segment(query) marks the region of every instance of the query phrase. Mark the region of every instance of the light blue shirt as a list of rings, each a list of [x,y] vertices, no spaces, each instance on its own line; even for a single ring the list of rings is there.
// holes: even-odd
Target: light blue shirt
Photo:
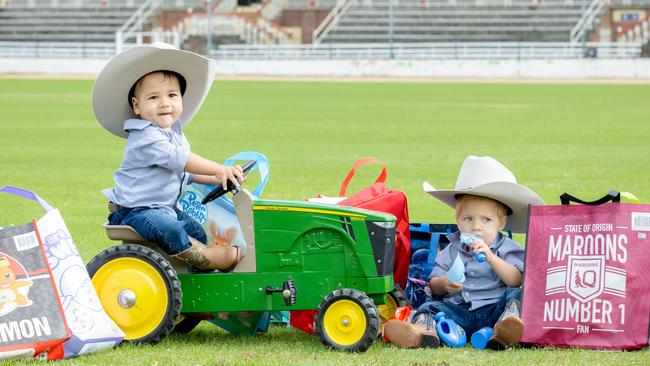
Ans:
[[[173,124],[170,131],[163,130],[155,124],[149,121],[138,119],[130,119],[124,122],[124,130],[129,133],[121,165],[114,175],[115,187],[102,190],[103,194],[112,202],[118,205],[131,208],[136,207],[162,208],[173,214],[183,185],[189,183],[192,174],[185,173],[184,169],[191,152],[189,143],[183,134],[181,124],[177,122]]]
[[[429,278],[435,277],[446,276],[446,274],[459,254],[465,267],[465,281],[460,292],[446,294],[443,300],[456,304],[467,303],[471,304],[470,310],[474,310],[483,306],[498,302],[508,286],[497,275],[488,262],[480,263],[473,258],[471,247],[460,242],[460,232],[456,232],[448,236],[450,244],[436,256],[436,263]],[[516,268],[523,273],[525,249],[511,239],[499,233],[498,237],[489,246],[490,250],[499,257]]]

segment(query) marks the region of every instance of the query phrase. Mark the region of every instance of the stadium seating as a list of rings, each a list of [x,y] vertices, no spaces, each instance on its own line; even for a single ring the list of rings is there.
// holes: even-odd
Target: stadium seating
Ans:
[[[21,8],[13,7],[0,9],[0,42],[72,42],[115,43],[115,33],[131,16],[138,7],[69,7]]]
[[[446,6],[422,7],[415,5],[401,5],[394,8],[392,42],[475,42],[479,41],[502,42],[569,42],[570,31],[576,24],[581,15],[580,5],[538,6],[513,4],[509,6]],[[333,29],[322,39],[323,43],[383,43],[392,41],[389,34],[389,14],[388,7],[367,7],[358,5],[350,8]]]

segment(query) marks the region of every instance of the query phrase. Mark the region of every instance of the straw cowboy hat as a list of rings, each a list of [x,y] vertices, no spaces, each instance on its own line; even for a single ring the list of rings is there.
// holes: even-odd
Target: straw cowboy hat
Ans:
[[[483,157],[468,156],[462,164],[456,184],[455,189],[439,190],[427,182],[423,182],[424,191],[455,209],[457,195],[466,194],[488,197],[504,204],[512,211],[508,218],[506,228],[518,233],[525,233],[527,228],[528,205],[540,205],[544,204],[543,200],[534,192],[525,186],[518,184],[512,172],[492,157],[487,156]]]
[[[159,70],[166,70],[173,71],[181,75],[185,80],[186,89],[183,94],[183,111],[180,117],[180,121],[182,125],[189,123],[205,99],[212,84],[215,71],[213,61],[207,58],[191,52],[180,50],[171,45],[159,41],[149,45],[135,46],[117,55],[109,61],[99,74],[94,84],[92,96],[92,104],[95,115],[100,124],[108,131],[120,137],[126,138],[129,134],[123,130],[124,121],[131,118],[138,118],[129,103],[128,95],[131,88],[141,77],[151,72]]]

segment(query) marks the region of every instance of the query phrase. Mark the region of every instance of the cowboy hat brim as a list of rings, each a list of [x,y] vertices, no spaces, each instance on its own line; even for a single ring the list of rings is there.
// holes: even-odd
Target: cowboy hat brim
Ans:
[[[198,110],[207,95],[212,84],[215,71],[214,62],[207,58],[191,52],[179,50],[170,45],[162,43],[155,43],[151,45],[138,46],[128,49],[111,59],[98,75],[93,88],[92,99],[93,110],[98,121],[105,129],[119,137],[126,138],[129,134],[123,130],[124,123],[127,119],[138,118],[129,104],[128,95],[131,88],[141,77],[153,71],[164,70],[173,71],[183,76],[186,82],[186,88],[183,98],[183,111],[179,119],[182,125],[189,123]]]
[[[422,186],[424,191],[453,208],[456,208],[456,196],[463,194],[475,195],[490,198],[500,202],[507,206],[512,210],[512,214],[508,216],[506,228],[516,233],[526,233],[528,218],[528,205],[544,205],[543,201],[535,192],[524,186],[516,183],[504,182],[494,182],[486,183],[470,189],[452,190],[438,190],[425,181]]]

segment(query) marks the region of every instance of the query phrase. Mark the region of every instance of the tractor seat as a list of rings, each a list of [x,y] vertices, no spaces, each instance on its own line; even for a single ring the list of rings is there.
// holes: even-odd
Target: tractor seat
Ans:
[[[153,243],[149,241],[140,236],[137,231],[128,225],[111,225],[106,223],[102,225],[106,230],[108,236],[112,240],[121,241],[127,243],[148,244],[149,247]]]

